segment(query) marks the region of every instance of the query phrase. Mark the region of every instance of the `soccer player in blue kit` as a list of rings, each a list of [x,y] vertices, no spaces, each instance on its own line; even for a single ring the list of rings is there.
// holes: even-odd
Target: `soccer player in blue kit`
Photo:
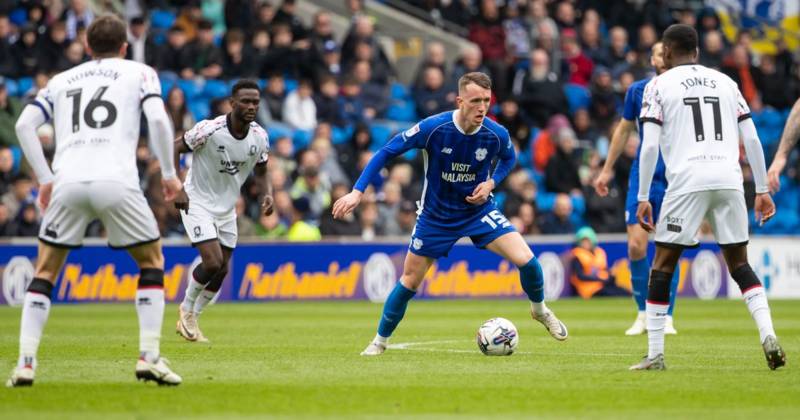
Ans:
[[[332,209],[335,218],[343,218],[357,207],[368,184],[390,159],[414,148],[421,149],[424,157],[425,181],[418,207],[418,219],[412,235],[401,278],[386,300],[376,336],[361,354],[367,356],[378,356],[386,350],[389,338],[404,316],[409,300],[413,298],[434,260],[447,255],[452,247],[461,237],[468,236],[477,247],[487,249],[507,259],[519,268],[521,284],[531,303],[531,316],[542,324],[555,339],[563,341],[568,337],[567,328],[544,303],[544,281],[541,267],[529,246],[497,207],[491,193],[515,165],[515,152],[507,130],[495,122],[485,118],[491,102],[491,79],[483,73],[473,72],[460,77],[458,84],[457,110],[434,115],[392,138],[370,161],[350,193],[337,200]],[[496,157],[497,164],[494,169],[492,163]]]
[[[638,204],[637,195],[639,184],[639,156],[641,151],[642,123],[639,119],[644,89],[651,77],[632,83],[626,93],[622,118],[614,132],[606,161],[602,170],[594,182],[594,188],[598,195],[605,197],[608,193],[608,184],[613,177],[615,163],[624,149],[625,145],[633,131],[638,128],[640,143],[630,171],[625,207],[625,214],[628,238],[628,253],[630,264],[633,295],[638,309],[638,313],[634,323],[624,334],[629,335],[639,335],[646,332],[645,302],[647,297],[650,263],[647,258],[648,234],[639,224],[636,217]],[[650,191],[650,200],[654,213],[654,218],[658,221],[661,205],[667,186],[664,160],[659,156]],[[672,317],[679,278],[679,270],[676,270],[672,279],[669,310],[665,328],[665,334],[677,334]],[[662,42],[657,42],[651,49],[651,64],[658,75],[667,70],[664,64]]]

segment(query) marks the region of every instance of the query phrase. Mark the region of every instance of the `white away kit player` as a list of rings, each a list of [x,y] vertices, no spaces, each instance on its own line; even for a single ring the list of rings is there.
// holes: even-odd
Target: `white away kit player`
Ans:
[[[125,23],[115,16],[104,16],[95,20],[87,29],[87,41],[92,60],[54,76],[33,102],[24,109],[16,125],[16,130],[23,151],[40,182],[39,203],[43,212],[35,274],[24,298],[20,332],[20,349],[18,363],[7,383],[8,387],[33,385],[38,346],[49,314],[52,290],[70,248],[81,247],[87,225],[95,219],[100,219],[108,233],[110,247],[127,249],[141,270],[135,300],[139,324],[139,357],[134,371],[138,379],[169,385],[181,384],[181,378],[169,368],[167,361],[160,355],[159,346],[164,307],[163,278],[164,261],[159,234],[154,216],[139,187],[135,153],[139,138],[140,116],[143,111],[147,117],[151,147],[161,163],[165,199],[172,200],[182,188],[171,159],[173,130],[162,100],[159,78],[152,68],[123,58],[127,48]],[[51,172],[36,134],[36,127],[52,119],[55,128],[56,150]]]

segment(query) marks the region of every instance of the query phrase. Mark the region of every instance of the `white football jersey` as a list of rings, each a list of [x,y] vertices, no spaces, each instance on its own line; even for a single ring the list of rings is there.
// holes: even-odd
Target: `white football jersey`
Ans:
[[[696,191],[732,189],[743,191],[743,178],[739,162],[740,148],[739,122],[750,117],[750,111],[735,82],[720,72],[695,63],[677,66],[652,79],[645,88],[640,119],[644,122],[652,122],[663,125],[659,141],[660,150],[666,165],[666,175],[668,183],[666,195],[678,195]]]
[[[136,161],[136,152],[140,131],[140,120],[143,102],[153,97],[161,98],[161,86],[156,72],[150,67],[137,62],[115,58],[88,61],[55,76],[40,90],[33,104],[41,109],[47,118],[52,118],[55,129],[56,152],[53,160],[54,182],[59,183],[105,180],[116,181],[138,188],[139,182]]]
[[[213,214],[220,216],[233,212],[241,188],[256,164],[265,164],[268,158],[269,142],[266,131],[255,122],[250,123],[249,129],[245,137],[240,139],[233,136],[228,129],[229,115],[223,115],[211,120],[204,120],[198,123],[190,130],[185,133],[183,139],[185,144],[193,153],[192,162],[184,184],[191,206],[198,205]]]

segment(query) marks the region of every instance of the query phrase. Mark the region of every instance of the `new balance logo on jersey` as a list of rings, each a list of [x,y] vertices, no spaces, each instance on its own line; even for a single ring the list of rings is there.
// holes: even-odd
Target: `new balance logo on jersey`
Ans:
[[[45,230],[44,235],[51,238],[56,239],[58,238],[58,235],[57,231],[59,227],[60,226],[51,222],[45,228]]]
[[[453,149],[448,147],[444,147],[441,151],[442,154],[452,154]]]

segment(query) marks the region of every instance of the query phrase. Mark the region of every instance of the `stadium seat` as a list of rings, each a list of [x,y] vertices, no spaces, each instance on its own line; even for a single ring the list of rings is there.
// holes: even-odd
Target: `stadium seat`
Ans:
[[[298,81],[294,79],[292,79],[286,78],[284,82],[285,86],[285,90],[287,94],[296,90],[298,85]]]
[[[170,90],[176,85],[175,81],[167,79],[160,79],[162,94],[162,98],[166,99]]]
[[[536,202],[536,206],[540,213],[548,212],[552,211],[554,206],[555,200],[557,194],[549,192],[540,189],[537,191]]]
[[[192,81],[194,80],[179,79],[176,84],[184,91],[187,101],[191,101],[197,98],[202,93],[203,89],[203,83]]]
[[[332,126],[332,144],[340,144],[348,142],[351,138],[354,131],[352,127],[344,127]]]
[[[403,84],[398,82],[394,82],[391,86],[390,91],[391,99],[396,100],[405,100],[410,98],[410,94],[408,88]]]
[[[385,145],[385,144],[390,138],[393,133],[393,128],[388,123],[375,121],[370,126],[370,134],[372,138],[371,150],[376,151]]]
[[[570,114],[574,114],[578,109],[590,107],[591,97],[589,90],[582,86],[575,84],[569,83],[564,86],[564,92],[569,104]]]
[[[386,118],[388,119],[400,121],[416,121],[417,119],[415,104],[410,100],[393,100],[386,113]]]
[[[24,77],[17,80],[17,90],[20,96],[23,95],[30,90],[33,86],[34,82],[33,78],[29,77]]]
[[[150,14],[150,23],[152,28],[161,29],[167,29],[174,25],[176,18],[175,13],[165,10],[153,10]]]
[[[299,150],[307,148],[311,143],[313,139],[314,130],[303,130],[295,129],[292,138],[293,142],[294,150]]]
[[[230,91],[227,83],[223,81],[219,80],[207,80],[203,88],[202,95],[205,98],[211,99],[216,98],[221,98],[229,96]]]
[[[265,127],[270,138],[276,140],[282,137],[287,137],[294,140],[294,131],[291,127],[286,124],[273,122],[269,124]]]
[[[19,89],[18,84],[14,79],[6,78],[8,79],[4,79],[5,86],[8,94],[10,96],[21,96],[25,93],[23,92],[19,92]]]
[[[196,121],[200,121],[209,117],[210,113],[210,106],[208,102],[203,100],[187,100],[187,107],[194,117]]]

